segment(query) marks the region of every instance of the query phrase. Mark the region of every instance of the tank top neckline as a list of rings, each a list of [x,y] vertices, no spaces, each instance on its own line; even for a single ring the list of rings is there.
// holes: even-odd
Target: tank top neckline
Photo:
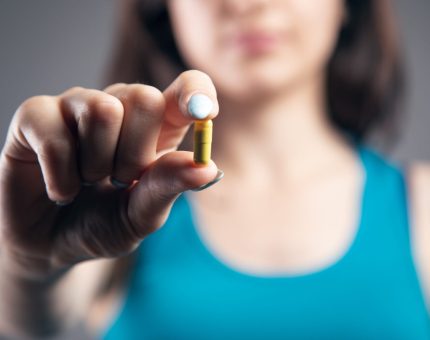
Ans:
[[[212,250],[198,230],[199,221],[196,213],[193,207],[192,199],[187,192],[182,194],[184,203],[188,212],[189,223],[186,224],[188,229],[187,231],[193,243],[196,247],[199,255],[200,255],[213,266],[214,269],[237,278],[251,280],[274,282],[298,279],[304,279],[313,278],[320,275],[328,274],[345,264],[350,257],[354,254],[359,245],[365,231],[365,223],[367,210],[365,205],[368,199],[369,193],[370,168],[365,157],[366,149],[361,143],[353,146],[356,154],[356,158],[362,169],[362,182],[357,217],[355,223],[355,230],[347,245],[341,253],[335,260],[326,265],[314,270],[296,273],[294,272],[283,272],[267,275],[255,273],[237,268],[222,259]]]

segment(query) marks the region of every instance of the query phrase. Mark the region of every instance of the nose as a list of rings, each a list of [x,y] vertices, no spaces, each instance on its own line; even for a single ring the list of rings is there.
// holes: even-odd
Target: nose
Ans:
[[[233,14],[244,14],[250,12],[259,11],[263,9],[270,3],[270,0],[222,0],[224,9],[226,13]]]

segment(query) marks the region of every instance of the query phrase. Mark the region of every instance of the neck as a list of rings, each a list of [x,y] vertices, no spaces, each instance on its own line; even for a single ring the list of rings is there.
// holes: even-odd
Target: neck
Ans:
[[[345,155],[346,147],[345,140],[328,120],[323,83],[308,84],[274,97],[244,105],[225,98],[220,97],[222,104],[220,114],[214,122],[213,160],[227,173],[238,173],[245,175],[250,172],[271,172],[270,176],[296,178],[302,177],[311,170],[321,168],[322,163],[329,164],[339,152]]]

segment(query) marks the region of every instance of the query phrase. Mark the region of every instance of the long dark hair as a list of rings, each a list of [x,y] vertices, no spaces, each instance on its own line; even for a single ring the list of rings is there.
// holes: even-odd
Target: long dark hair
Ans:
[[[362,141],[377,125],[383,128],[391,142],[397,134],[396,124],[403,96],[404,83],[402,59],[391,0],[346,0],[347,19],[339,34],[338,41],[328,66],[327,79],[328,112],[331,120],[337,127],[357,141]],[[180,71],[186,69],[176,47],[167,10],[162,0],[130,0],[127,6],[109,72],[105,83],[124,82],[141,82],[164,89]]]

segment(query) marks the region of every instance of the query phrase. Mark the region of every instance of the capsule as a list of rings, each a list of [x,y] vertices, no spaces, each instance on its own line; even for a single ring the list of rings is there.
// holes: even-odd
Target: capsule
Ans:
[[[212,129],[213,125],[212,120],[194,121],[194,160],[195,164],[203,165],[207,165],[211,158]]]

